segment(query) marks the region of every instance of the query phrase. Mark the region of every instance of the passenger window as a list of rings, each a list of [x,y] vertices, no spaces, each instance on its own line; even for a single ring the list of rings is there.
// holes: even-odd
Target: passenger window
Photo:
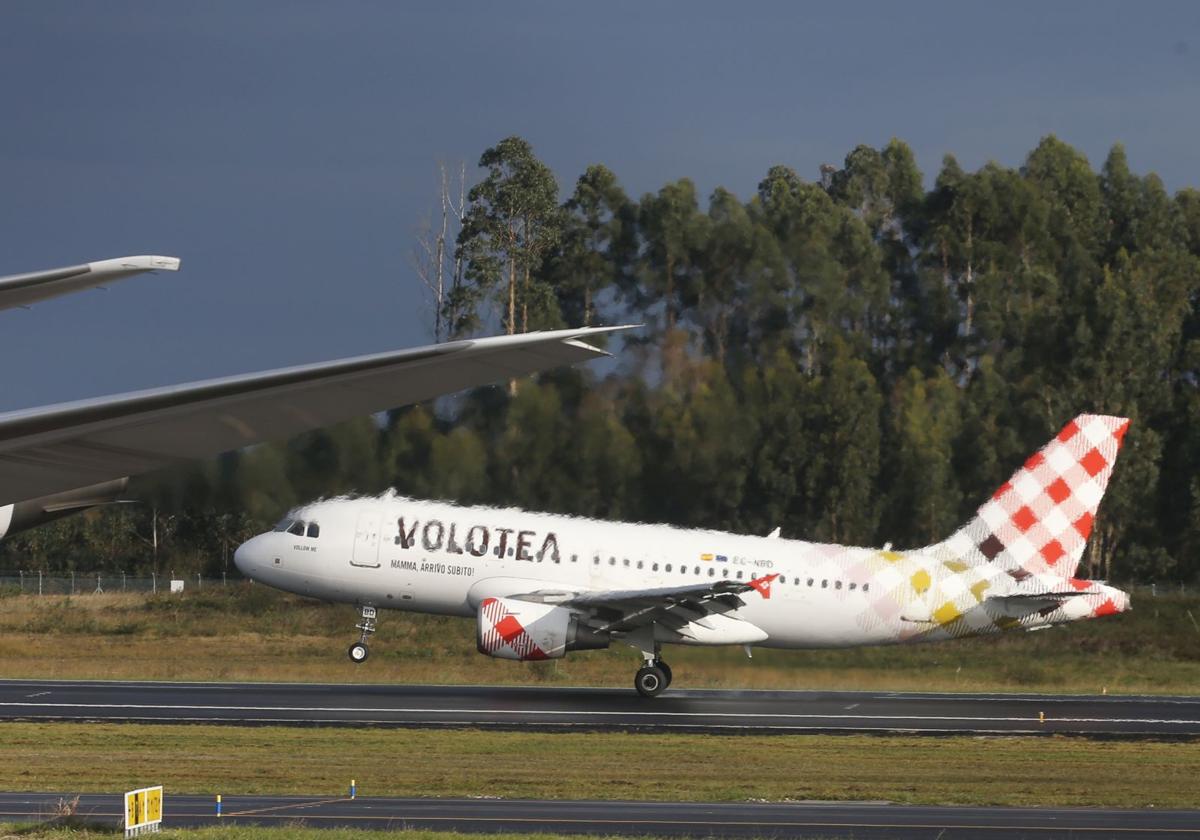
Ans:
[[[652,571],[657,572],[659,569],[659,565],[658,563],[654,563],[653,565],[652,563]]]
[[[671,572],[672,570],[672,564],[666,564],[665,569],[666,572]]]
[[[710,566],[708,569],[708,576],[710,577],[714,577],[715,575],[715,568],[714,568]]]
[[[743,577],[743,572],[739,569],[736,574],[736,578],[740,581]]]
[[[808,578],[807,581],[807,586],[811,588],[814,584],[814,578]]]
[[[299,536],[304,536],[305,532],[305,523],[301,521],[297,520],[287,529],[287,533]]]
[[[695,575],[699,576],[701,572],[700,567],[695,567],[694,571]]]
[[[864,583],[862,587],[862,592],[867,592],[869,587],[868,583]]]
[[[611,557],[610,556],[609,565],[611,566],[615,566],[616,562],[615,558]]]
[[[594,557],[594,565],[599,565],[600,563],[600,559],[598,556]]]
[[[856,589],[856,582],[850,582],[849,585],[849,589],[852,591]]]
[[[576,563],[578,559],[578,558],[577,554],[572,554],[571,557],[571,561],[572,563]]]
[[[630,565],[630,561],[628,558],[624,558],[623,563],[624,566],[628,568]]]
[[[640,560],[638,560],[636,565],[637,569],[641,570],[642,569],[644,568],[644,562]]]
[[[835,589],[840,590],[842,589],[842,581],[838,580],[836,581],[835,582]]]
[[[824,588],[828,588],[828,581],[827,579],[823,579],[821,583],[821,588],[826,589]]]
[[[780,584],[786,584],[786,577],[784,576],[780,576],[778,580]]]
[[[729,572],[728,568],[722,568],[722,577],[724,578],[728,578],[729,574]]]
[[[308,524],[307,535],[310,538],[319,538],[320,532],[319,523],[313,522]]]

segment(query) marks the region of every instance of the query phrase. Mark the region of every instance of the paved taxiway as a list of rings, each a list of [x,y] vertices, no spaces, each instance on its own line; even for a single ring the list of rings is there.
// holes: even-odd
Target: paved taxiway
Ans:
[[[251,724],[412,726],[416,727],[459,726],[501,728],[783,733],[794,732],[885,732],[999,734],[1078,734],[1120,737],[1200,738],[1200,697],[937,694],[931,693],[672,690],[653,700],[642,699],[630,689],[605,689],[447,686],[0,680],[0,719],[141,721]]]
[[[447,799],[224,796],[222,821],[271,825],[303,823],[312,827],[411,828],[482,832],[540,832],[733,837],[839,837],[929,840],[1040,838],[1121,837],[1194,838],[1200,836],[1200,811],[907,806],[882,803],[696,803]],[[38,821],[52,814],[62,794],[0,793],[0,821]],[[167,790],[164,809],[166,827],[216,823],[213,797],[172,795]],[[77,814],[86,820],[116,825],[121,818],[121,796],[114,794],[81,795]]]

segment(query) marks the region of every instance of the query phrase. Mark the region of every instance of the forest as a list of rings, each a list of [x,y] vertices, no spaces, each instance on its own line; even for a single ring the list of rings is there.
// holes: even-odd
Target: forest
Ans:
[[[300,503],[335,494],[396,492],[419,497],[763,534],[781,525],[784,538],[903,547],[926,545],[947,536],[1036,449],[1079,412],[1119,413],[1133,420],[1080,573],[1125,582],[1200,580],[1200,190],[1168,192],[1157,175],[1132,173],[1123,146],[1115,145],[1097,170],[1077,149],[1049,135],[1015,169],[991,163],[969,173],[949,154],[928,181],[904,141],[853,148],[840,166],[823,166],[812,181],[783,164],[768,169],[749,198],[719,188],[706,197],[686,178],[636,198],[605,165],[592,165],[572,184],[561,184],[525,140],[511,136],[483,152],[474,184],[444,171],[439,208],[417,237],[412,275],[429,297],[428,336],[413,336],[403,345],[568,326],[637,323],[644,326],[609,340],[613,360],[488,387],[134,480],[130,490],[137,503],[99,509],[14,536],[0,544],[0,569],[232,572],[232,549]]]

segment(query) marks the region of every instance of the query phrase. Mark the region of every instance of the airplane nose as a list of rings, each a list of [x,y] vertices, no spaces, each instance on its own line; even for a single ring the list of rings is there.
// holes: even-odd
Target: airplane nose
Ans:
[[[261,543],[261,535],[250,539],[238,547],[234,554],[234,563],[238,570],[248,578],[254,578],[259,566],[258,556],[260,552],[256,550]]]

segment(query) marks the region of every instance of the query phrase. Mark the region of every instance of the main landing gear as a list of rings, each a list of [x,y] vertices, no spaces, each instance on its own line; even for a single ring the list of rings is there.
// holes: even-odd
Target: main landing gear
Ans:
[[[641,653],[644,661],[643,666],[637,671],[634,681],[635,690],[642,696],[649,698],[656,697],[670,685],[672,680],[671,669],[660,656],[661,646],[654,638],[654,629],[652,624],[626,635],[626,642]]]
[[[669,665],[659,658],[649,660],[637,671],[634,682],[635,688],[641,696],[650,698],[655,697],[668,687],[672,680],[672,673]]]
[[[361,631],[360,640],[349,647],[348,656],[355,664],[364,662],[369,656],[368,640],[370,635],[376,631],[376,607],[362,605],[360,609],[361,620],[355,627]]]

